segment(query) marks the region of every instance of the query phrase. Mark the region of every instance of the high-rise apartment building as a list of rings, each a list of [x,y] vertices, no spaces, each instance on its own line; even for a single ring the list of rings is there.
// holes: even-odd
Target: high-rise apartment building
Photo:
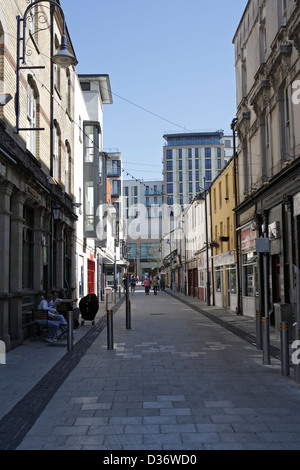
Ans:
[[[163,164],[164,186],[166,197],[166,203],[170,205],[177,204],[184,206],[189,203],[202,188],[209,186],[224,166],[224,148],[225,146],[223,130],[212,132],[174,133],[168,133],[163,136],[166,141],[163,151]]]

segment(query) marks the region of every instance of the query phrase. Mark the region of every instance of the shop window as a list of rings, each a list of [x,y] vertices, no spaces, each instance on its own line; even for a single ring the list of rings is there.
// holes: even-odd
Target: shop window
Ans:
[[[255,288],[257,280],[256,281],[257,275],[257,265],[256,267],[257,256],[253,253],[248,253],[243,256],[243,295],[247,297],[254,297],[255,293]]]
[[[217,267],[215,273],[215,278],[216,292],[222,292],[222,267]]]

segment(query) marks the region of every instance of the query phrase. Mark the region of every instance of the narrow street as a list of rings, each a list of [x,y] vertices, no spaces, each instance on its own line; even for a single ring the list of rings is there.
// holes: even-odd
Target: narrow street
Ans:
[[[106,328],[102,329],[86,348],[68,376],[58,384],[49,401],[16,448],[30,450],[153,450],[263,450],[300,449],[300,389],[291,378],[281,377],[279,360],[272,360],[272,366],[263,366],[262,354],[256,347],[165,292],[146,296],[141,286],[131,297],[131,329],[126,329],[124,301],[113,317],[114,350],[108,350]],[[45,344],[45,348],[51,356],[51,347]],[[68,355],[62,358],[67,368]],[[97,327],[83,327],[91,331]],[[56,378],[61,373],[58,368]]]

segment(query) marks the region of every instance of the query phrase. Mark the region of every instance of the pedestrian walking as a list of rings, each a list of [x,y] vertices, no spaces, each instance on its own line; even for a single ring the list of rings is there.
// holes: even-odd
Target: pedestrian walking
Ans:
[[[147,278],[146,277],[144,281],[145,293],[147,295],[149,295],[150,285],[150,280]]]
[[[133,275],[130,280],[131,292],[132,293],[134,294],[135,293],[136,281],[135,277]]]
[[[157,295],[158,287],[158,280],[156,276],[154,276],[152,280],[152,284],[154,291],[154,295]]]

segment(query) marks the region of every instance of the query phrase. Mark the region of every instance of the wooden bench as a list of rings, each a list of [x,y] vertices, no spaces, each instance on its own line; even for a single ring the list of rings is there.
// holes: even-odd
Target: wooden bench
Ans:
[[[39,309],[33,309],[32,312],[32,316],[33,322],[36,326],[37,327],[36,331],[36,335],[42,335],[40,336],[46,337],[48,333],[48,312],[47,310]]]

